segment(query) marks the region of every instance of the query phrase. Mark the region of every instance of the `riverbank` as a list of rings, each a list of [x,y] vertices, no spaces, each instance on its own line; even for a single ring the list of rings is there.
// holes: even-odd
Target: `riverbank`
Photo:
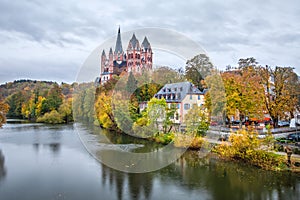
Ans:
[[[248,131],[243,129],[231,134],[228,141],[219,141],[215,139],[205,137],[188,135],[190,134],[175,133],[163,135],[159,135],[152,139],[154,141],[163,144],[169,144],[171,141],[175,147],[180,148],[185,148],[188,150],[194,150],[199,151],[204,149],[211,148],[214,153],[218,154],[221,159],[238,161],[247,163],[260,168],[273,171],[290,171],[300,173],[300,156],[294,155],[289,161],[286,153],[280,152],[275,151],[274,147],[275,141],[271,133],[266,134],[266,137],[261,138],[256,131]]]

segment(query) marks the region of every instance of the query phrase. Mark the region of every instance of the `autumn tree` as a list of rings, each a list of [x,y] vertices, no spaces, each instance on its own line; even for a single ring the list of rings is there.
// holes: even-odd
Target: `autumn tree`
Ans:
[[[278,125],[278,121],[280,118],[284,118],[291,114],[292,116],[298,105],[299,85],[298,77],[295,73],[291,67],[280,67],[276,66],[274,69],[269,66],[264,67],[260,67],[261,81],[265,89],[264,103],[267,111],[270,115],[276,127]]]
[[[9,105],[3,101],[1,99],[0,101],[0,127],[2,127],[2,126],[6,121],[6,115],[9,109]]]
[[[263,99],[264,97],[264,89],[260,83],[260,76],[255,72],[253,68],[243,68],[242,70],[225,72],[222,75],[223,80],[226,94],[226,113],[228,117],[234,115],[239,114],[240,120],[244,120],[246,116],[251,117],[262,118],[264,109]]]
[[[100,92],[96,98],[95,105],[95,111],[97,119],[98,120],[101,127],[108,129],[117,129],[115,120],[114,116],[112,112],[111,101],[112,101],[111,94],[105,94],[103,91],[101,94]]]

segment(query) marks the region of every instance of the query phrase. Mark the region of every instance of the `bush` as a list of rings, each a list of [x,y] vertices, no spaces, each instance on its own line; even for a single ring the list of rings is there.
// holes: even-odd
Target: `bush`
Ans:
[[[174,139],[174,133],[170,133],[166,134],[156,135],[154,138],[155,142],[167,145],[167,144],[171,143]]]
[[[64,123],[63,116],[56,111],[57,110],[53,110],[49,113],[45,113],[41,118],[40,116],[37,120],[37,122],[39,122],[53,124],[57,124]]]
[[[221,144],[215,148],[215,152],[219,154],[222,157],[240,160],[244,161],[251,164],[265,169],[278,170],[282,170],[285,166],[285,162],[283,157],[272,152],[265,151],[260,149],[266,145],[266,141],[262,140],[258,140],[257,133],[249,131],[243,130],[235,134],[234,133],[228,138],[231,144],[225,143]]]
[[[193,136],[189,134],[185,134],[177,133],[174,139],[174,146],[177,147],[182,148],[199,149],[203,146],[204,142],[204,141],[203,137],[199,136]]]

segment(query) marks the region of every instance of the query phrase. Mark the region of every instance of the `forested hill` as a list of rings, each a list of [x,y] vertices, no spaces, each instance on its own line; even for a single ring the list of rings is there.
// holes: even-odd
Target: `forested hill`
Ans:
[[[7,83],[0,85],[0,99],[4,100],[9,106],[9,110],[6,117],[19,118],[23,118],[35,121],[38,120],[42,121],[46,121],[43,115],[47,114],[46,117],[51,113],[50,117],[54,118],[52,120],[50,123],[59,123],[71,121],[70,116],[72,112],[71,108],[72,96],[73,88],[74,84],[70,85],[71,84],[63,83],[59,84],[55,82],[49,81],[25,80],[15,80],[17,81]]]
[[[16,80],[12,82],[8,82],[0,85],[0,99],[4,99],[13,94],[21,91],[25,91],[27,93],[33,91],[38,90],[40,94],[42,94],[46,92],[55,84],[58,84],[55,82],[50,81],[46,81],[28,80],[23,79],[19,80]],[[66,95],[70,94],[72,86],[73,85],[65,84],[67,83],[62,83],[61,86],[62,92],[65,96]]]

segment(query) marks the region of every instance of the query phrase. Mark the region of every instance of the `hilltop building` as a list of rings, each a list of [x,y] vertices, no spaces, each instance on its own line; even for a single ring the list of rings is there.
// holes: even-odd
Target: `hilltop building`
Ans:
[[[103,49],[100,60],[101,64],[101,70],[100,77],[96,78],[96,83],[104,84],[114,76],[112,75],[119,75],[123,72],[131,72],[135,74],[141,73],[145,70],[152,70],[152,60],[153,54],[152,50],[151,45],[146,36],[145,36],[143,41],[140,45],[138,38],[137,40],[136,36],[134,32],[129,42],[126,51],[123,50],[121,36],[120,27],[118,31],[115,49],[110,48],[108,55],[106,53],[104,49]]]

